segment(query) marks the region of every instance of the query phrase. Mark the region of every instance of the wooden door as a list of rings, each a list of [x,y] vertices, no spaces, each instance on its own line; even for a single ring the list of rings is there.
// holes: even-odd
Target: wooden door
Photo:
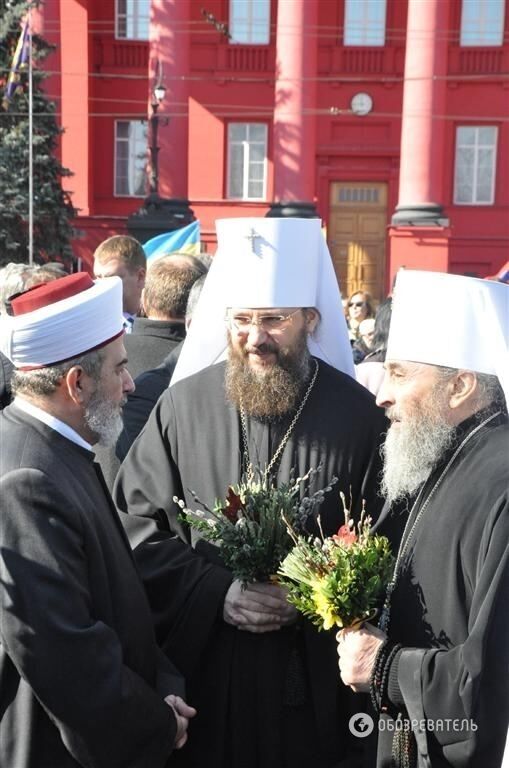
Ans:
[[[384,183],[336,182],[331,184],[330,213],[327,236],[329,246],[343,299],[360,290],[366,290],[376,301],[385,298],[385,252],[387,217],[387,189]]]

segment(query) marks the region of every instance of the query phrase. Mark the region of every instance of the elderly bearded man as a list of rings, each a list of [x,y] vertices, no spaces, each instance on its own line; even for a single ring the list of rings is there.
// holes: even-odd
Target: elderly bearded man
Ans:
[[[509,286],[452,275],[403,271],[399,274],[395,290],[384,381],[377,400],[392,421],[385,444],[383,486],[388,502],[376,528],[396,541],[397,561],[378,629],[368,624],[359,632],[345,631],[338,634],[339,664],[343,680],[355,690],[370,690],[374,707],[381,712],[376,765],[382,768],[409,766],[498,768],[501,764],[509,717],[509,545],[509,501],[508,497],[509,431],[506,405],[509,394]],[[447,327],[433,318],[428,305],[429,297],[450,308]]]
[[[0,544],[0,764],[6,768],[164,768],[173,749],[186,743],[187,719],[195,713],[178,695],[183,682],[155,644],[149,609],[125,536],[97,465],[93,461],[92,444],[114,442],[122,426],[120,407],[133,387],[123,345],[122,290],[119,278],[110,278],[95,284],[86,273],[78,273],[36,288],[11,300],[13,315],[0,320],[0,344],[17,369],[13,378],[14,403],[1,413],[0,491],[1,505]]]
[[[353,363],[336,279],[318,220],[238,219],[218,222],[218,250],[205,284],[169,390],[161,397],[146,426],[121,467],[115,491],[117,504],[127,514],[125,521],[156,620],[159,639],[186,676],[199,715],[190,738],[191,751],[179,756],[179,764],[217,768],[273,768],[336,765],[346,750],[347,717],[343,697],[350,692],[335,683],[335,638],[317,633],[304,622],[299,624],[283,590],[272,584],[252,584],[244,592],[220,560],[216,548],[194,537],[179,519],[174,494],[193,506],[192,489],[208,506],[226,495],[228,485],[238,482],[250,463],[280,483],[287,482],[293,468],[299,476],[321,465],[314,490],[325,487],[335,474],[342,489],[359,503],[365,498],[372,513],[377,515],[376,480],[380,466],[378,448],[385,422],[371,395],[353,380]],[[322,524],[329,533],[336,532],[343,521],[337,486],[320,507]]]

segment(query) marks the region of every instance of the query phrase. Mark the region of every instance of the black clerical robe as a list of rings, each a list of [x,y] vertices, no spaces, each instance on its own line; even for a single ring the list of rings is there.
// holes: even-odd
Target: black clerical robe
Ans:
[[[164,768],[176,735],[176,721],[163,696],[183,692],[182,680],[156,646],[149,607],[122,527],[91,453],[12,405],[0,413],[0,581],[0,767],[8,768]]]
[[[455,450],[450,450],[426,483],[411,516],[410,525],[425,503],[425,508],[412,536],[392,600],[389,637],[404,646],[391,670],[391,695],[405,716],[419,724],[416,730],[420,768],[500,768],[509,719],[509,428],[506,416],[499,415],[471,437],[447,471],[440,485],[431,492]],[[390,768],[395,723],[393,718],[383,715],[378,742],[378,768]],[[398,541],[408,516],[385,508],[376,529]],[[488,415],[484,412],[460,425],[456,447]]]
[[[191,490],[209,506],[226,495],[227,487],[241,479],[243,455],[239,413],[226,399],[224,387],[225,363],[220,363],[176,384],[161,396],[146,426],[123,462],[114,491],[118,509],[130,513],[124,520],[154,612],[159,639],[184,674],[189,685],[189,700],[199,708],[185,753],[177,756],[177,764],[215,768],[282,768],[286,765],[333,766],[346,747],[345,688],[340,686],[333,633],[318,633],[306,623],[263,635],[239,631],[222,620],[224,598],[233,577],[220,562],[215,548],[199,540],[178,518],[178,507],[171,501],[174,495],[195,506]],[[336,475],[340,480],[321,508],[322,526],[329,535],[343,523],[338,488],[355,498],[357,509],[364,497],[371,513],[376,517],[380,501],[376,494],[380,435],[386,423],[371,394],[352,379],[320,361],[317,381],[284,449],[277,471],[277,481],[288,482],[292,468],[301,476],[311,468],[322,467],[313,489],[323,487]],[[292,416],[270,424],[248,419],[249,458],[263,469],[274,455],[291,421]]]

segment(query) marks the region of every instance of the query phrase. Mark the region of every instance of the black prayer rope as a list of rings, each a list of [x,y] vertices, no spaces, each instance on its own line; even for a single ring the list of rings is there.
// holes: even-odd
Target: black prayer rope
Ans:
[[[372,704],[376,713],[388,712],[390,705],[387,692],[391,665],[396,655],[402,647],[401,644],[395,644],[388,637],[380,647],[377,653],[371,674],[369,691]]]

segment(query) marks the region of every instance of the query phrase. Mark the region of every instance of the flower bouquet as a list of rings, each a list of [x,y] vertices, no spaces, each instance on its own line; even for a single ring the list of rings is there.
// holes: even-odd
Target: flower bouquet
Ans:
[[[304,532],[307,519],[323,500],[325,492],[331,489],[333,482],[326,488],[300,499],[301,484],[307,482],[318,472],[319,468],[276,488],[265,474],[255,472],[249,479],[243,478],[239,484],[228,487],[226,500],[217,500],[212,510],[191,492],[202,509],[192,510],[186,507],[184,502],[176,497],[172,500],[181,507],[181,518],[201,534],[204,539],[218,546],[224,563],[243,584],[273,580],[280,564],[292,547],[293,542],[285,521],[289,522],[296,531]]]
[[[312,538],[298,535],[288,520],[288,528],[294,542],[294,547],[287,555],[279,569],[280,583],[288,587],[288,600],[320,629],[343,628],[357,628],[364,622],[374,617],[391,576],[394,562],[388,539],[379,535],[370,535],[371,518],[365,514],[364,505],[359,523],[355,527],[344,497],[341,493],[345,514],[345,524],[340,527],[336,535],[328,538]]]

